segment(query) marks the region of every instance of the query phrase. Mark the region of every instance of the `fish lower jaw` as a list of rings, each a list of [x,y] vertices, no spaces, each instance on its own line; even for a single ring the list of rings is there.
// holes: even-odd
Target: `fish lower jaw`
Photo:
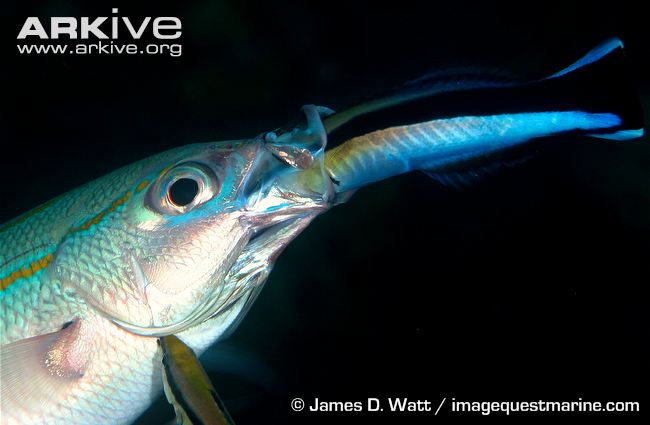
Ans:
[[[111,318],[112,322],[121,328],[129,332],[139,336],[150,337],[162,337],[182,332],[204,321],[212,315],[214,310],[219,309],[213,305],[216,301],[213,299],[209,299],[199,306],[192,312],[184,318],[178,321],[165,325],[158,325],[152,324],[147,326],[143,326],[116,318]],[[165,314],[165,309],[163,309],[160,314]]]

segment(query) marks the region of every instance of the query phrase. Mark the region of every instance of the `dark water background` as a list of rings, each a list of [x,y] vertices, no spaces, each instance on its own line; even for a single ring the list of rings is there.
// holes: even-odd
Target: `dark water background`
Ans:
[[[400,176],[360,191],[350,202],[317,219],[283,254],[258,301],[227,345],[241,360],[231,365],[213,351],[206,362],[216,386],[238,424],[358,421],[363,415],[294,414],[288,409],[291,398],[355,401],[373,397],[412,397],[439,402],[443,397],[470,400],[638,400],[647,411],[650,322],[648,286],[650,243],[650,148],[647,137],[641,141],[618,143],[593,140],[557,139],[539,145],[535,159],[464,192],[446,188],[419,174]],[[163,150],[188,143],[247,137],[286,123],[307,102],[339,108],[440,67],[480,65],[536,76],[560,69],[610,35],[619,35],[626,43],[632,78],[636,79],[646,111],[650,111],[650,62],[648,17],[635,2],[519,1],[469,2],[342,2],[164,1],[138,6],[123,2],[49,1],[6,6],[10,14],[3,96],[8,107],[2,140],[1,222],[118,167]],[[121,16],[178,16],[183,23],[181,58],[147,56],[27,57],[18,55],[12,43],[26,16],[108,16],[112,7],[119,7]],[[160,423],[173,414],[163,400],[137,424]],[[383,416],[401,423],[431,420],[431,416]],[[253,378],[225,372],[239,368],[251,371]]]

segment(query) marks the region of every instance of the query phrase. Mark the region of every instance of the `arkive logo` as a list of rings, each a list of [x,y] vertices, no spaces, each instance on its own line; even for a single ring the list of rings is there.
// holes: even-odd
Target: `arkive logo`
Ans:
[[[110,38],[101,27],[110,17],[97,17],[91,22],[89,17],[50,17],[50,35],[45,29],[38,17],[28,17],[18,35],[17,39],[25,39],[30,36],[37,36],[41,39],[57,39],[62,35],[67,35],[71,39],[89,39],[90,33],[99,39],[111,39],[115,40],[119,38],[121,22],[129,35],[136,40],[140,39],[147,29],[152,18],[146,16],[140,24],[133,23],[129,17],[111,16],[110,21]],[[178,17],[156,17],[151,26],[154,37],[158,39],[176,39],[180,37],[182,24]],[[118,13],[118,9],[113,7],[112,14]]]
[[[171,56],[180,56],[182,49],[181,44],[174,44],[154,43],[140,46],[134,43],[143,39],[156,40],[178,40],[182,34],[182,23],[178,17],[146,17],[139,19],[134,19],[124,16],[118,16],[119,9],[112,7],[112,16],[88,17],[50,17],[46,26],[38,17],[27,17],[16,38],[22,43],[33,43],[17,45],[20,54],[109,54],[156,54],[167,53]],[[71,40],[81,40],[77,45],[47,44],[46,40],[66,41]],[[105,43],[101,40],[111,40]]]

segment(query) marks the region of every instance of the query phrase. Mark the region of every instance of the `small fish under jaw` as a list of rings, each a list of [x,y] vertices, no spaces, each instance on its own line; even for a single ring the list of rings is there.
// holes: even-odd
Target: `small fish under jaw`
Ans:
[[[178,338],[172,335],[159,339],[162,355],[164,392],[167,398],[174,408],[176,415],[177,423],[188,425],[195,424],[228,425],[233,422],[193,351]]]
[[[489,173],[505,152],[533,140],[569,133],[608,142],[634,139],[643,135],[643,115],[622,66],[622,42],[611,38],[574,63],[548,77],[526,81],[505,80],[488,75],[425,77],[387,96],[335,113],[326,108],[310,105],[303,107],[304,121],[250,139],[183,146],[131,164],[58,197],[0,227],[0,425],[127,425],[137,418],[162,391],[164,369],[166,387],[174,386],[170,399],[180,416],[215,414],[209,382],[185,380],[199,369],[196,357],[235,328],[255,300],[283,249],[321,213],[345,201],[359,188],[402,173],[421,170],[445,185],[464,186]],[[190,369],[181,368],[182,358],[189,359]]]

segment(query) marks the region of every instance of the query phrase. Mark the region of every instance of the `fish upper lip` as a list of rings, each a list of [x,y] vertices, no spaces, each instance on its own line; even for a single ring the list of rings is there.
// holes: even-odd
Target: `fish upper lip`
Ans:
[[[289,217],[284,220],[278,223],[272,224],[267,224],[259,227],[252,230],[252,234],[247,242],[246,247],[252,244],[255,240],[260,238],[261,236],[269,233],[273,231],[275,226],[283,224],[296,219],[298,217]]]

